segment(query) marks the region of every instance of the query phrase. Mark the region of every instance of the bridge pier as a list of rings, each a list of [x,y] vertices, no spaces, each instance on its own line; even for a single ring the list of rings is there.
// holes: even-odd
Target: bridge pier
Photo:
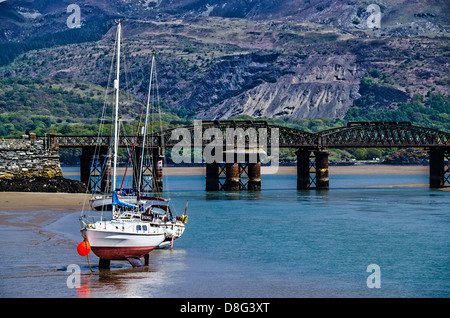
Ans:
[[[220,189],[220,173],[219,168],[220,170],[220,164],[216,162],[211,162],[213,163],[207,163],[206,166],[206,191],[219,191]]]
[[[133,156],[133,186],[141,192],[163,192],[163,153],[164,149],[160,147],[146,148],[142,164],[142,173],[141,173],[142,147],[136,147]]]
[[[247,187],[249,191],[260,191],[261,189],[261,165],[260,161],[255,163],[248,163],[247,167],[248,181]]]
[[[450,149],[439,147],[429,148],[429,161],[430,181],[429,188],[440,188],[450,185]]]
[[[163,190],[163,166],[164,152],[164,148],[159,147],[157,148],[152,148],[152,166],[153,170],[152,187],[152,192],[162,192]]]
[[[311,181],[311,163],[310,159],[311,151],[308,149],[300,149],[296,152],[297,156],[297,190],[304,190],[311,188]]]
[[[328,190],[329,188],[329,168],[328,170],[329,164],[328,157],[330,152],[327,150],[322,150],[320,151],[315,151],[316,163],[316,189],[321,190]]]
[[[86,147],[82,147],[82,153],[79,157],[80,161],[80,181],[86,184],[90,192],[99,192],[104,193],[110,191],[111,173],[111,158],[108,152],[108,147],[84,146]]]
[[[329,181],[328,162],[329,150],[323,150],[299,149],[297,152],[297,190],[304,190],[312,189],[323,190],[329,190]]]
[[[240,165],[242,164],[238,163],[226,163],[225,166],[225,173],[226,177],[224,186],[224,190],[227,191],[240,191],[241,189],[240,178],[241,180],[241,173],[242,169]]]
[[[261,169],[260,156],[258,155],[251,158],[251,155],[247,154],[246,153],[244,161],[239,161],[235,153],[233,162],[220,163],[214,162],[206,164],[206,191],[239,191],[243,190],[254,191],[261,191]]]

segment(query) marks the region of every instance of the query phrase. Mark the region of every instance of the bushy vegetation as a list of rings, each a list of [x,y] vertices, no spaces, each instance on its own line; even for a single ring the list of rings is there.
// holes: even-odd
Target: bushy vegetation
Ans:
[[[99,18],[89,22],[82,27],[44,35],[31,37],[22,42],[15,42],[1,43],[0,46],[0,66],[6,65],[13,61],[18,55],[31,50],[35,50],[43,48],[47,48],[59,45],[78,43],[92,41],[99,41],[112,25],[112,21],[106,17],[99,17]]]
[[[446,96],[439,92],[429,92],[426,97],[420,94],[414,95],[410,102],[401,102],[396,109],[383,111],[370,110],[370,105],[357,106],[350,108],[345,117],[345,121],[395,121],[400,122],[405,121],[413,123],[414,125],[437,129],[445,131],[450,131],[450,96]]]
[[[16,137],[28,131],[41,135],[51,132],[58,132],[68,134],[77,129],[72,124],[86,124],[82,129],[84,134],[92,129],[91,125],[96,123],[103,106],[102,93],[101,89],[92,87],[86,84],[71,83],[61,80],[28,79],[12,78],[2,78],[0,82],[0,136],[9,137]]]

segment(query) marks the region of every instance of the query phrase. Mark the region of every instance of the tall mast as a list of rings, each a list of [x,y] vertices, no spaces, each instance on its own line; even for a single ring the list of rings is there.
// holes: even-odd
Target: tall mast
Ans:
[[[114,131],[114,147],[113,170],[113,175],[112,192],[114,192],[116,188],[116,180],[117,164],[118,142],[118,119],[119,97],[119,83],[120,61],[121,35],[121,21],[120,19],[116,22],[118,23],[117,28],[117,57],[116,74],[116,78],[114,82],[115,96],[115,108]],[[115,213],[115,207],[113,204],[112,209]]]
[[[138,192],[142,191],[141,190],[141,181],[143,177],[143,163],[145,151],[146,138],[148,121],[150,103],[150,99],[152,84],[153,76],[153,72],[155,60],[155,53],[153,50],[152,58],[149,87],[147,99],[146,113],[144,129],[143,141],[140,166],[140,173],[138,185]]]

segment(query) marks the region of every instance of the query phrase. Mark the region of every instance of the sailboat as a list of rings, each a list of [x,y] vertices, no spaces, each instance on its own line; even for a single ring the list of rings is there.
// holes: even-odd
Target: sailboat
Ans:
[[[144,154],[148,129],[149,116],[150,110],[150,98],[152,90],[152,85],[153,81],[157,87],[156,72],[155,50],[153,51],[151,64],[150,77],[148,92],[146,103],[145,120],[142,135],[143,134],[140,161],[133,164],[139,164],[139,172],[137,189],[123,189],[124,179],[120,187],[116,191],[117,199],[126,204],[121,206],[127,213],[119,214],[118,219],[125,218],[133,218],[138,219],[141,215],[148,220],[151,219],[153,226],[159,226],[164,228],[166,235],[165,241],[158,246],[158,248],[173,247],[173,240],[181,237],[184,232],[188,218],[186,214],[187,210],[187,204],[183,215],[178,216],[174,215],[170,205],[170,200],[152,195],[150,196],[143,194],[140,191],[143,178]],[[113,194],[94,195],[90,200],[90,204],[93,209],[99,211],[112,211]],[[129,162],[132,157],[130,152]],[[151,218],[145,215],[151,215]],[[126,170],[128,169],[128,163]]]
[[[119,189],[113,189],[119,192],[118,193],[120,199],[124,202],[132,204],[144,205],[146,202],[145,196],[140,195],[141,183],[143,176],[143,170],[144,156],[148,126],[148,120],[150,104],[150,98],[155,66],[155,53],[153,50],[152,58],[149,87],[147,96],[145,122],[142,132],[142,151],[139,162],[134,162],[133,164],[139,165],[138,188],[123,189],[126,173]],[[113,198],[112,194],[93,194],[90,200],[90,205],[92,209],[99,211],[112,211],[112,202]],[[132,156],[131,151],[125,172],[128,170],[128,165]],[[137,129],[139,131],[139,125]],[[135,137],[134,144],[136,141]]]
[[[80,216],[81,232],[84,240],[88,242],[93,253],[100,258],[99,268],[108,268],[111,260],[128,260],[132,266],[136,267],[144,265],[139,258],[144,257],[147,264],[149,253],[156,248],[167,239],[174,236],[173,230],[168,231],[165,227],[161,226],[146,216],[142,211],[140,206],[131,204],[120,200],[116,190],[117,161],[118,145],[118,123],[119,89],[120,55],[121,33],[121,20],[117,20],[117,57],[116,78],[114,82],[115,95],[114,124],[114,145],[112,189],[112,218],[108,220],[102,217],[96,221],[84,216]]]

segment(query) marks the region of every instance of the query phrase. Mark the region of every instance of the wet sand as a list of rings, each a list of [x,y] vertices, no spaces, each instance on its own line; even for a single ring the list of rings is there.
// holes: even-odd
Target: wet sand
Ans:
[[[83,205],[89,207],[89,202],[90,194],[58,193],[41,193],[19,192],[0,192],[0,225],[14,226],[32,229],[41,229],[45,226],[57,220],[67,214],[83,210]]]
[[[83,206],[83,204],[89,204],[90,194],[66,193],[54,193],[8,192],[0,192],[0,210],[11,210],[15,209],[22,210],[59,210],[63,208],[69,212],[79,211]]]

